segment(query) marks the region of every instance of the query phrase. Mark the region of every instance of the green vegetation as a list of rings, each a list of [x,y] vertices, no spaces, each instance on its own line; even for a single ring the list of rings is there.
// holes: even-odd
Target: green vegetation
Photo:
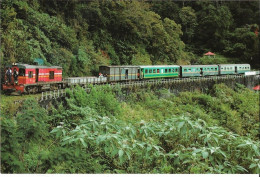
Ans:
[[[259,123],[259,95],[239,85],[233,90],[224,85],[216,85],[208,94],[184,92],[177,96],[174,95],[167,90],[151,91],[139,91],[126,95],[119,89],[113,91],[108,86],[93,87],[89,95],[78,86],[74,92],[67,90],[68,96],[63,103],[56,103],[47,110],[41,108],[34,99],[28,98],[19,107],[15,108],[14,113],[10,114],[7,109],[3,109],[1,120],[1,165],[2,173],[259,173],[260,171],[258,131]]]
[[[2,67],[8,63],[17,62],[31,63],[36,58],[41,58],[49,65],[62,65],[65,76],[81,76],[97,74],[98,66],[112,64],[117,65],[122,64],[184,64],[209,63],[198,60],[204,53],[210,50],[217,53],[217,58],[221,55],[226,56],[216,62],[224,63],[232,62],[253,64],[253,67],[259,68],[259,19],[259,1],[242,2],[202,1],[198,2],[190,1],[94,1],[82,1],[78,0],[68,1],[55,0],[51,1],[37,0],[3,0],[1,4],[1,48],[0,55]],[[236,58],[231,60],[228,58]]]
[[[74,92],[67,91],[69,96],[62,102],[56,102],[47,109],[42,108],[33,96],[10,97],[2,96],[1,103],[1,173],[8,173],[260,173],[259,146],[259,95],[239,85],[235,91],[222,84],[216,86],[206,94],[198,92],[193,93],[185,92],[175,96],[167,90],[152,91],[142,90],[128,94],[119,89],[113,90],[109,87],[93,87],[89,94],[77,86]],[[35,58],[42,58],[47,65],[62,65],[64,76],[76,76],[97,75],[99,65],[194,64],[250,63],[252,67],[259,68],[259,1],[234,2],[230,1],[122,1],[115,0],[107,1],[56,0],[2,0],[1,5],[1,42],[0,59],[1,67],[14,62],[32,63]],[[204,53],[210,51],[216,53],[216,57],[203,57]],[[20,99],[23,104],[13,102]]]

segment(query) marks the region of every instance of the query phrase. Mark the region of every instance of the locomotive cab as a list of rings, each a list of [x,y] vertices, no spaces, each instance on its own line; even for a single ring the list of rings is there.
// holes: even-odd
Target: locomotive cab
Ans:
[[[3,88],[3,90],[10,92],[18,90],[18,91],[21,89],[16,89],[17,85],[19,88],[19,82],[20,78],[19,73],[21,72],[22,74],[23,70],[22,72],[19,67],[18,68],[17,64],[13,63],[12,65],[7,65],[5,68],[4,82],[2,86]]]

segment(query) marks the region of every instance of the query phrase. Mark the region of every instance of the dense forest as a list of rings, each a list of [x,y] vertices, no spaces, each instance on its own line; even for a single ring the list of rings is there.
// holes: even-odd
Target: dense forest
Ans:
[[[1,173],[172,173],[255,173],[260,174],[259,127],[259,94],[238,84],[232,89],[223,84],[217,84],[203,93],[198,90],[193,93],[185,92],[174,94],[167,89],[158,90],[134,88],[130,93],[116,86],[113,88],[106,85],[91,86],[88,94],[78,85],[73,91],[66,89],[67,97],[59,101],[54,100],[48,104],[47,108],[39,102],[36,95],[11,96],[1,95]],[[167,0],[155,1],[134,1],[113,0],[95,1],[73,0],[1,0],[1,44],[0,57],[1,69],[7,64],[15,62],[32,63],[37,58],[42,58],[46,65],[58,65],[63,67],[64,76],[84,76],[97,74],[99,65],[195,64],[250,63],[253,69],[259,69],[259,30],[260,22],[259,1],[225,1],[221,0],[211,1],[173,1]],[[216,53],[216,57],[206,57],[202,55],[209,51]]]
[[[34,98],[23,98],[23,104],[13,104],[13,98],[6,96],[2,97],[1,106],[1,173],[8,173],[147,173],[260,173],[259,146],[259,95],[239,84],[234,90],[223,84],[216,85],[206,93],[194,92],[196,93],[185,92],[175,95],[164,89],[155,91],[147,90],[140,90],[127,94],[118,87],[113,90],[107,86],[92,87],[91,92],[87,94],[82,88],[78,87],[73,91],[67,90],[68,97],[62,102],[55,102],[45,110]]]
[[[52,0],[2,0],[1,5],[1,67],[8,63],[17,62],[32,63],[35,58],[43,58],[46,64],[63,66],[65,75],[75,76],[92,75],[96,73],[99,65],[179,64],[238,63],[251,63],[254,68],[259,68],[258,60],[259,56],[259,1],[197,1],[122,1],[118,0],[112,1]],[[217,57],[213,59],[206,58],[202,55],[208,51],[216,52]]]

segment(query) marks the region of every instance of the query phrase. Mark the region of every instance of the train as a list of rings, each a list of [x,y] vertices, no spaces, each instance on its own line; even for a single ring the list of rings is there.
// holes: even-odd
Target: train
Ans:
[[[58,66],[51,66],[33,65],[18,63],[14,63],[5,67],[5,74],[4,81],[2,84],[2,90],[6,92],[16,92],[20,94],[25,93],[38,93],[47,90],[52,90],[66,88],[76,84],[97,83],[111,83],[131,81],[145,80],[149,79],[170,78],[204,77],[212,76],[245,74],[251,70],[250,64],[227,64],[205,65],[138,65],[134,66],[130,65],[116,66],[99,66],[99,76],[73,77],[62,78],[62,67]]]

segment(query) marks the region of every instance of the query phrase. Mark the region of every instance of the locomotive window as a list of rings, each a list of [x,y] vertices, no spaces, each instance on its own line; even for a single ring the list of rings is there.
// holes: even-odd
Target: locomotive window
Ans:
[[[33,71],[29,71],[28,77],[31,78],[33,78]]]
[[[49,79],[54,79],[54,71],[50,71],[49,74]]]
[[[25,69],[19,69],[19,76],[25,76]]]

